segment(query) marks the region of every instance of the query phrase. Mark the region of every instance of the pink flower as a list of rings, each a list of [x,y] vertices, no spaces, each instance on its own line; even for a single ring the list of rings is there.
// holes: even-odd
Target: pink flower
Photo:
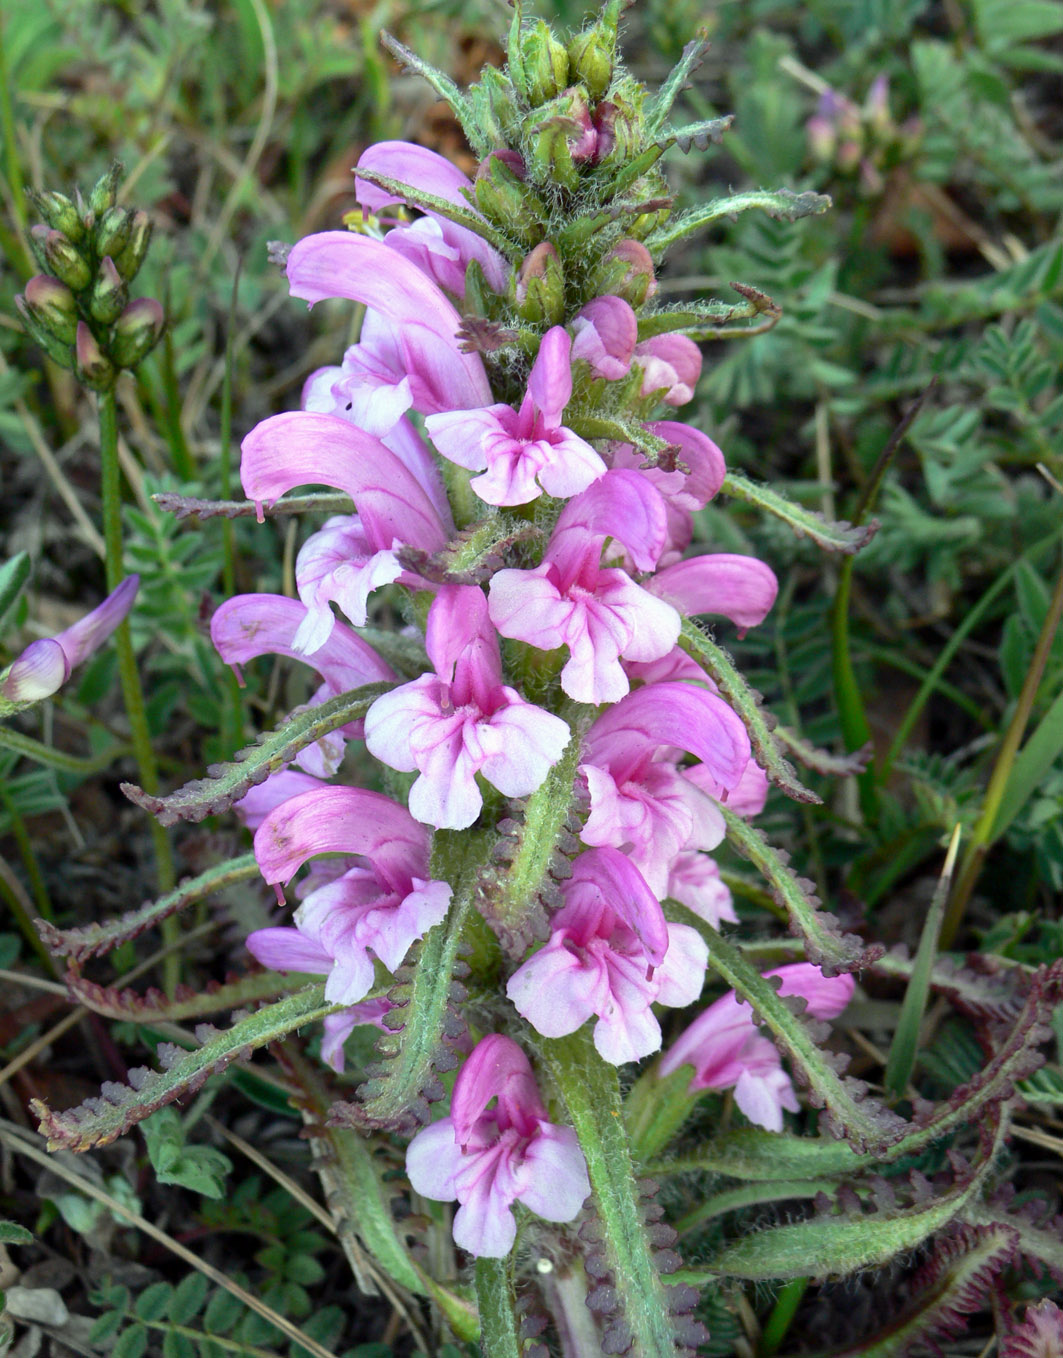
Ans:
[[[476,820],[483,802],[476,780],[477,772],[507,797],[526,796],[538,788],[567,745],[571,733],[566,721],[525,701],[515,689],[503,684],[498,640],[487,618],[487,601],[479,587],[444,586],[438,592],[429,611],[426,638],[427,651],[435,670],[380,697],[369,710],[365,723],[366,746],[374,756],[393,768],[421,773],[410,791],[409,806],[416,819],[439,828],[466,828]]]
[[[372,683],[394,679],[394,671],[359,635],[337,620],[311,659],[294,647],[308,610],[299,602],[280,595],[254,594],[235,596],[221,604],[211,619],[211,639],[225,663],[231,664],[240,678],[240,665],[263,654],[280,654],[312,666],[324,681],[311,697],[307,706],[317,706],[334,696]],[[323,737],[296,755],[296,762],[317,778],[329,778],[337,771],[345,750],[345,735],[355,739],[363,734],[361,722],[354,722]]]
[[[719,843],[725,830],[714,800],[679,770],[674,752],[676,746],[698,757],[716,789],[737,787],[750,756],[749,737],[742,722],[720,698],[701,687],[681,682],[649,684],[629,694],[599,717],[585,738],[581,768],[590,792],[591,811],[580,835],[591,846],[611,846],[627,853],[658,898],[666,893],[672,862],[681,849],[711,849]]]
[[[731,991],[712,1004],[689,1026],[660,1062],[660,1074],[665,1077],[686,1064],[695,1067],[689,1090],[734,1088],[736,1105],[752,1123],[773,1131],[782,1131],[782,1109],[796,1112],[800,1107],[775,1045],[754,1026],[752,1009]],[[799,962],[768,972],[767,977],[781,977],[780,995],[800,995],[808,1001],[807,1014],[822,1021],[837,1017],[848,1004],[856,984],[850,974],[827,979],[818,967]]]
[[[414,408],[424,414],[482,407],[491,400],[491,391],[479,356],[463,351],[457,336],[462,321],[451,302],[418,266],[381,242],[345,230],[309,235],[292,247],[285,266],[292,295],[313,303],[327,298],[344,297],[362,302],[389,324],[398,364],[410,380]]]
[[[655,336],[637,345],[634,351],[633,361],[643,372],[640,394],[644,398],[656,394],[665,403],[676,407],[691,401],[702,367],[702,355],[697,345],[687,337],[680,334],[670,333]]]
[[[677,854],[670,866],[667,885],[667,896],[683,905],[717,929],[722,922],[737,923],[731,891],[721,878],[718,865],[708,853],[685,849]]]
[[[601,566],[602,546],[608,537],[620,540],[638,567],[651,570],[665,537],[664,502],[636,471],[611,471],[563,509],[540,565],[532,570],[499,570],[490,585],[490,618],[501,633],[547,651],[566,646],[570,656],[560,674],[561,688],[576,701],[598,704],[620,700],[631,687],[619,659],[648,662],[668,654],[678,639],[681,623],[677,610],[635,583],[624,569]]]
[[[482,1039],[467,1059],[455,1082],[450,1115],[422,1130],[408,1146],[406,1167],[413,1189],[431,1199],[461,1203],[453,1221],[454,1242],[476,1256],[503,1258],[513,1246],[517,1227],[510,1206],[516,1200],[549,1222],[573,1221],[590,1191],[585,1161],[573,1129],[549,1123],[529,1062],[519,1047],[509,1038],[495,1034]]]
[[[348,1008],[325,1016],[323,1023],[324,1034],[321,1046],[321,1057],[337,1074],[342,1074],[345,1067],[344,1045],[354,1028],[361,1025],[373,1026],[382,1031],[388,1031],[382,1020],[387,1013],[396,1006],[386,996],[363,1001]]]
[[[771,568],[755,557],[721,553],[707,553],[677,562],[657,572],[644,587],[686,615],[721,614],[737,624],[741,634],[764,620],[774,603],[778,589],[777,579]]]
[[[631,306],[621,298],[609,295],[594,299],[582,308],[570,325],[575,337],[571,348],[571,359],[587,361],[595,376],[611,380],[618,380],[626,375],[630,369],[637,339],[637,321]]]
[[[366,860],[308,894],[294,915],[295,927],[272,927],[253,932],[246,941],[250,951],[265,967],[326,975],[325,999],[335,1004],[352,1005],[364,998],[374,982],[373,953],[392,973],[400,966],[411,944],[445,918],[452,892],[447,882],[428,880],[429,840],[427,832],[400,805],[377,793],[340,786],[317,788],[285,802],[265,816],[253,839],[256,858],[267,883],[287,882],[308,858],[321,853],[358,854]]]
[[[0,702],[21,706],[41,701],[55,693],[68,679],[72,671],[100,647],[130,611],[138,590],[139,576],[133,575],[124,580],[100,605],[56,636],[33,641],[0,676]]]
[[[598,1015],[593,1041],[602,1058],[614,1064],[639,1059],[660,1048],[661,1030],[650,1006],[655,1002],[676,1006],[691,1004],[700,996],[708,955],[706,944],[692,927],[666,922],[659,903],[631,861],[613,848],[590,849],[576,858],[571,878],[562,885],[564,905],[551,919],[552,938],[511,976],[506,992],[518,1011],[545,1037],[559,1037],[577,1030],[591,1015]]]
[[[528,380],[527,391],[519,410],[500,404],[429,415],[424,424],[442,456],[471,471],[487,471],[470,482],[476,494],[489,505],[508,506],[528,503],[544,493],[563,499],[583,491],[607,470],[603,461],[591,446],[561,424],[562,413],[571,396],[570,337],[562,327],[555,326],[544,335]]]
[[[464,296],[466,267],[471,260],[477,259],[490,286],[497,292],[505,291],[506,265],[501,256],[477,233],[429,210],[426,216],[412,223],[395,225],[385,236],[385,244],[416,264],[439,285],[458,296]],[[371,145],[361,156],[354,172],[358,178],[357,197],[364,208],[376,214],[402,200],[361,177],[362,170],[385,176],[479,215],[470,198],[473,183],[454,164],[424,146],[401,141],[386,141]]]

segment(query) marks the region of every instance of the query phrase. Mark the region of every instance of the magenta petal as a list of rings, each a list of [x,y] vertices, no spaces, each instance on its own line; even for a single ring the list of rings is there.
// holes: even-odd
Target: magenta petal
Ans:
[[[530,1134],[536,1122],[545,1120],[546,1114],[529,1061],[515,1041],[500,1034],[491,1034],[480,1041],[465,1062],[455,1082],[451,1103],[456,1139],[463,1144],[469,1140],[476,1122],[494,1097],[498,1098],[497,1121],[503,1129],[513,1126],[524,1134]]]
[[[845,1009],[853,994],[856,985],[853,977],[849,973],[827,978],[819,968],[809,963],[795,963],[769,971],[768,976],[781,978],[782,983],[778,992],[782,995],[800,995],[806,999],[808,1016],[820,1020],[830,1020],[835,1018]]]
[[[764,620],[774,603],[779,587],[774,571],[758,558],[724,553],[711,553],[683,560],[658,572],[644,587],[688,615],[721,614],[743,629],[757,625]]]
[[[331,297],[345,297],[360,301],[399,327],[406,361],[434,393],[431,411],[483,407],[491,402],[491,391],[479,356],[461,352],[456,335],[462,321],[453,306],[419,268],[383,243],[347,231],[318,233],[300,240],[289,253],[286,269],[291,293],[312,303]]]
[[[305,605],[285,596],[267,594],[237,595],[220,605],[211,619],[211,638],[225,663],[239,665],[264,654],[284,655],[310,665],[324,678],[333,693],[346,692],[370,683],[395,679],[394,672],[372,647],[347,626],[336,620],[326,642],[309,657],[293,649],[294,638],[307,613]]]
[[[433,551],[445,544],[446,536],[440,517],[423,487],[393,452],[379,440],[335,415],[297,410],[266,418],[242,440],[241,477],[245,492],[257,505],[271,504],[288,491],[300,485],[327,484],[351,494],[370,545],[375,550],[391,548],[396,541]]]
[[[258,828],[265,816],[276,807],[302,793],[321,786],[320,780],[309,774],[289,769],[281,769],[269,776],[264,782],[249,790],[233,807],[247,828],[253,831]]]
[[[254,836],[254,851],[264,878],[269,883],[287,882],[307,859],[319,853],[359,853],[371,858],[379,875],[391,885],[403,885],[407,891],[411,875],[427,876],[428,834],[402,806],[381,794],[347,786],[328,786],[296,796],[269,813]]]
[[[423,146],[405,141],[393,140],[372,144],[360,157],[354,172],[357,180],[356,194],[360,204],[370,212],[377,213],[382,209],[404,201],[401,197],[393,195],[359,176],[359,170],[365,169],[409,185],[441,199],[467,208],[469,204],[461,190],[471,187],[471,181],[457,166],[437,153]]]
[[[572,324],[575,335],[571,352],[571,359],[583,359],[588,362],[596,375],[611,380],[617,380],[626,375],[630,368],[637,337],[637,319],[629,304],[617,296],[604,296],[595,299],[582,308]]]
[[[333,957],[318,943],[295,928],[286,926],[266,928],[252,932],[247,939],[247,948],[260,964],[270,969],[285,972],[302,972],[313,975],[328,975],[333,969]]]
[[[718,493],[726,474],[726,467],[722,453],[715,443],[704,434],[689,425],[673,421],[659,421],[647,425],[651,432],[680,448],[679,457],[690,469],[684,483],[684,495],[691,498],[693,508],[701,508]]]
[[[749,735],[740,719],[723,700],[701,688],[683,683],[650,684],[627,695],[595,722],[587,736],[588,764],[607,764],[616,782],[623,782],[627,772],[643,761],[648,745],[677,746],[698,757],[725,789],[737,785],[750,755]]]
[[[667,524],[664,502],[658,491],[637,471],[621,469],[609,471],[569,503],[559,516],[549,552],[556,556],[555,544],[574,530],[603,537],[613,537],[623,543],[639,570],[652,570],[665,544]]]
[[[72,670],[82,663],[90,654],[94,653],[127,615],[132,607],[138,590],[139,577],[134,575],[124,579],[101,604],[55,637],[67,657],[68,667]]]
[[[489,626],[487,598],[477,586],[442,586],[437,591],[429,610],[426,631],[426,649],[437,675],[446,683],[453,682],[455,666],[467,648],[479,642],[478,653],[471,663],[487,669],[484,679],[491,686],[501,682],[501,674],[497,639]]]
[[[578,856],[573,865],[571,878],[561,888],[567,902],[583,883],[592,886],[616,915],[635,933],[646,952],[647,960],[655,967],[663,961],[669,945],[668,929],[659,901],[628,856],[611,847],[590,848]]]
[[[561,425],[561,416],[571,397],[572,387],[570,352],[572,341],[566,330],[560,326],[553,326],[542,338],[537,356],[529,375],[527,391],[535,408],[541,413],[548,428],[556,428]]]

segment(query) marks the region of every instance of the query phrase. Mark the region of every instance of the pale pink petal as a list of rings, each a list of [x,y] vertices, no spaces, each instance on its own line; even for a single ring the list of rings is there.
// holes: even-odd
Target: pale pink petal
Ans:
[[[854,992],[855,980],[851,974],[844,974],[832,977],[825,976],[820,968],[808,963],[795,963],[772,970],[766,975],[781,978],[782,983],[778,992],[782,995],[801,995],[808,1001],[807,1014],[814,1019],[831,1020],[837,1017],[847,1006]]]
[[[669,945],[668,929],[658,900],[637,868],[627,856],[610,847],[588,849],[575,859],[570,877],[563,887],[566,904],[579,896],[589,887],[637,937],[650,964],[657,967],[664,958]]]
[[[504,687],[502,691],[510,700],[508,705],[495,712],[490,719],[490,728],[502,738],[502,751],[486,759],[482,766],[483,776],[505,796],[514,797],[526,796],[538,789],[545,779],[548,771],[560,758],[571,738],[570,728],[562,718],[526,702],[512,689]]]
[[[294,927],[283,926],[266,928],[252,932],[247,939],[247,948],[259,963],[267,968],[283,972],[301,972],[314,975],[328,975],[333,965],[333,958],[317,941],[306,936]]]
[[[574,1129],[545,1123],[525,1153],[525,1164],[529,1170],[528,1182],[520,1192],[520,1200],[533,1212],[548,1221],[564,1222],[573,1220],[591,1191],[584,1156]]]
[[[547,494],[560,499],[571,497],[586,490],[606,473],[606,465],[598,453],[586,442],[562,426],[551,437],[545,445],[546,452],[537,475],[538,483]]]
[[[504,1258],[511,1251],[516,1235],[516,1223],[509,1206],[512,1198],[500,1195],[496,1191],[492,1175],[486,1175],[477,1180],[455,1215],[453,1222],[453,1237],[456,1244],[477,1257]]]
[[[669,943],[663,962],[654,973],[658,987],[657,1002],[670,1007],[684,1007],[697,1001],[702,991],[708,960],[708,945],[695,928],[671,922],[667,927]]]
[[[668,881],[667,894],[717,929],[722,922],[738,923],[730,890],[720,877],[718,864],[707,854],[694,851],[685,851],[680,853],[672,863]]]
[[[12,703],[29,703],[41,701],[57,692],[69,677],[71,670],[67,656],[59,642],[51,638],[42,638],[29,644],[6,671],[0,691],[0,696]]]
[[[503,636],[519,639],[544,650],[553,649],[563,644],[564,629],[576,606],[561,594],[556,582],[557,572],[548,560],[532,570],[507,569],[496,572],[490,581],[489,612],[491,621]]]
[[[564,931],[554,934],[550,942],[522,964],[507,982],[506,993],[518,1012],[543,1036],[555,1038],[574,1032],[590,1017],[601,1010],[608,997],[608,977],[603,966],[585,963],[565,946]]]
[[[425,428],[440,454],[448,460],[471,471],[482,471],[488,464],[486,441],[500,433],[509,437],[500,419],[501,412],[513,413],[509,406],[493,405],[482,409],[449,411],[430,415],[425,419]]]
[[[734,1087],[736,1105],[753,1124],[774,1132],[781,1132],[783,1128],[783,1108],[796,1113],[799,1108],[790,1079],[779,1065],[769,1072],[762,1074],[746,1070],[740,1075]]]
[[[455,1082],[451,1105],[456,1139],[462,1144],[469,1143],[475,1125],[494,1097],[499,1100],[493,1116],[501,1128],[516,1127],[522,1134],[531,1135],[546,1115],[528,1058],[515,1041],[501,1034],[489,1034],[478,1043],[463,1065]]]
[[[661,399],[668,404],[678,406],[691,401],[702,367],[702,355],[697,345],[689,337],[674,333],[655,336],[637,345],[634,352],[634,362],[644,370],[640,394],[645,398],[662,391]]]
[[[389,971],[394,973],[403,962],[411,945],[446,917],[453,891],[447,882],[427,881],[415,877],[412,890],[396,907],[374,910],[368,920],[369,927],[361,931],[366,943]]]
[[[370,753],[390,767],[403,772],[413,771],[417,765],[410,738],[423,724],[433,722],[439,718],[438,679],[433,675],[426,674],[383,695],[371,705],[365,719],[365,742]]]
[[[678,457],[690,470],[685,474],[679,502],[691,509],[701,508],[718,493],[726,474],[726,467],[722,452],[705,434],[689,425],[673,421],[656,421],[647,426],[651,432],[679,449]]]
[[[413,1189],[424,1196],[439,1201],[452,1201],[456,1196],[455,1178],[463,1167],[463,1157],[456,1139],[453,1119],[445,1117],[419,1131],[408,1146],[406,1156],[406,1171]]]

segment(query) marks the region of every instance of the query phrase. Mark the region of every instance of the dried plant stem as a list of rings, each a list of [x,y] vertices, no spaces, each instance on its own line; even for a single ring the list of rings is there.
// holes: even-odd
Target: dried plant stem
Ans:
[[[124,575],[121,515],[121,497],[116,405],[113,390],[98,397],[101,467],[101,480],[107,585],[110,592],[116,589]],[[142,788],[154,795],[159,791],[158,773],[148,725],[142,689],[128,621],[124,619],[114,634],[118,653],[120,681]],[[169,836],[154,818],[150,822],[160,895],[172,890],[177,880]],[[172,995],[179,978],[180,960],[176,952],[168,952],[164,964],[163,976],[165,989]],[[178,921],[172,917],[162,922],[161,931],[165,945],[176,943],[179,932]]]

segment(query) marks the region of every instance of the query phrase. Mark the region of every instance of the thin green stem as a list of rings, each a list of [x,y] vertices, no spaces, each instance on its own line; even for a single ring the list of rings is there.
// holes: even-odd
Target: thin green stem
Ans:
[[[2,18],[0,18],[0,120],[4,151],[4,172],[12,202],[12,210],[19,228],[25,230],[26,218],[24,184],[18,152],[13,103],[11,95],[10,77],[6,61]],[[26,254],[25,246],[19,241],[21,253]]]
[[[784,1285],[778,1295],[773,1309],[763,1330],[757,1352],[758,1358],[771,1358],[781,1346],[810,1282],[808,1277],[794,1278]]]
[[[50,975],[58,977],[59,973],[58,965],[43,943],[33,924],[33,906],[21,883],[4,858],[0,856],[0,898],[6,900],[17,925],[25,940],[41,960]]]
[[[101,464],[101,488],[107,584],[110,592],[121,582],[124,574],[121,514],[121,491],[117,431],[117,414],[114,393],[100,393],[98,400]],[[152,796],[159,792],[159,780],[129,623],[126,618],[114,633],[118,655],[120,680],[141,786]],[[173,889],[176,879],[174,860],[168,834],[153,817],[149,823],[155,855],[159,893],[164,894]],[[163,965],[164,986],[171,995],[179,981],[180,959],[176,951],[167,955]],[[178,921],[171,917],[161,923],[163,943],[174,944],[179,936]]]
[[[481,1344],[483,1351],[492,1358],[521,1358],[522,1348],[514,1307],[514,1299],[507,1260],[482,1257],[476,1260],[475,1273],[477,1303],[481,1328]]]
[[[113,745],[96,756],[82,758],[65,753],[6,726],[0,725],[0,748],[5,748],[59,771],[87,777],[99,772],[130,751],[125,745]]]
[[[988,851],[994,841],[994,829],[1012,770],[1033,709],[1053,641],[1063,613],[1063,570],[1058,575],[1055,588],[1020,695],[993,768],[978,821],[973,830],[941,930],[941,947],[947,949],[954,939]]]
[[[0,799],[9,818],[12,832],[19,850],[37,908],[44,920],[54,921],[54,914],[41,868],[30,836],[16,802],[5,785],[0,784]]]

